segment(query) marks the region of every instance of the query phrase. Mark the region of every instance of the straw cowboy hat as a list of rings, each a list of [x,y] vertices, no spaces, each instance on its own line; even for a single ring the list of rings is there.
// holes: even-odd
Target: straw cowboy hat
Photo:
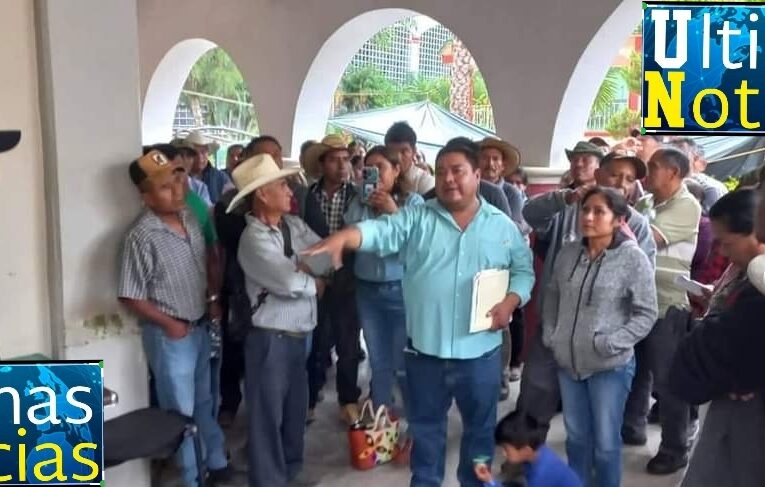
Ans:
[[[238,192],[232,200],[226,212],[230,213],[245,197],[261,187],[277,180],[299,173],[301,169],[297,168],[280,169],[270,154],[259,154],[248,159],[238,165],[232,173],[232,178]]]
[[[327,153],[331,151],[345,150],[348,151],[347,142],[341,135],[328,135],[320,142],[312,145],[306,150],[304,158],[304,164],[307,174],[313,177],[321,173],[320,168],[319,159]]]
[[[505,169],[505,175],[509,175],[519,167],[521,162],[521,155],[519,150],[511,144],[503,140],[492,137],[487,137],[478,143],[480,150],[487,149],[495,149],[501,152],[503,156],[503,162]]]
[[[21,136],[21,131],[17,130],[4,130],[0,132],[0,152],[8,151],[12,149],[19,143]]]
[[[192,148],[198,145],[207,146],[209,151],[214,153],[221,147],[216,141],[209,137],[205,135],[199,130],[194,130],[183,140],[184,144]]]

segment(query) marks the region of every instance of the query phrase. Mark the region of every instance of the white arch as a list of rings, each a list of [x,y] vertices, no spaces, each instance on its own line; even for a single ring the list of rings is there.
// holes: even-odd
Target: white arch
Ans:
[[[292,135],[292,157],[298,157],[300,145],[306,140],[313,139],[324,134],[329,116],[333,95],[348,64],[356,53],[372,34],[405,18],[418,14],[418,12],[406,9],[381,9],[364,13],[347,22],[333,33],[322,46],[312,63],[302,85],[295,112]]]
[[[209,40],[198,38],[185,40],[178,43],[167,52],[158,65],[149,83],[144,101],[142,115],[142,140],[144,145],[169,141],[172,136],[172,125],[178,98],[192,68],[199,58],[217,45]]]
[[[631,0],[623,0],[595,34],[580,58],[570,78],[559,109],[551,142],[550,159],[552,167],[564,165],[566,159],[564,150],[581,138],[586,126],[593,101],[604,78],[623,41],[642,19],[642,2]]]

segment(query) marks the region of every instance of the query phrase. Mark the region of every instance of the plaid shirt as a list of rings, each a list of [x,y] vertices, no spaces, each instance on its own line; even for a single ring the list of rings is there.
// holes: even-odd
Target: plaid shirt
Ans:
[[[180,214],[188,235],[184,237],[173,231],[151,211],[146,209],[127,232],[124,242],[118,286],[118,297],[151,301],[160,311],[174,318],[192,321],[200,319],[206,311],[206,294],[207,284],[206,261],[206,247],[202,232],[198,222],[186,209]]]
[[[320,204],[322,212],[326,221],[330,234],[337,232],[344,226],[344,215],[346,207],[347,193],[350,183],[343,183],[340,189],[333,194],[331,199],[323,189],[323,181],[319,181],[312,189]]]

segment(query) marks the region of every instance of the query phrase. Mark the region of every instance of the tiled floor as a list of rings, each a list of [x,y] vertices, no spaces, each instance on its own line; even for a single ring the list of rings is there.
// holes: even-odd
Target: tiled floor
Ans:
[[[339,418],[339,412],[332,388],[326,387],[326,398],[317,409],[317,421],[308,428],[306,437],[305,468],[299,479],[299,486],[307,485],[341,487],[356,487],[365,485],[377,487],[400,487],[409,485],[409,474],[408,469],[394,466],[384,466],[369,472],[354,471],[349,465],[346,442],[345,429]],[[666,477],[655,477],[644,473],[645,464],[657,449],[659,440],[659,429],[651,427],[648,446],[637,448],[624,448],[624,466],[623,487],[673,487],[678,485],[682,477],[680,473]],[[447,487],[458,486],[455,473],[458,457],[461,426],[457,409],[452,407],[450,415],[446,478],[443,485]],[[565,434],[561,418],[557,417],[553,423],[549,437],[549,443],[560,455],[564,453]],[[244,446],[244,435],[241,416],[227,435],[233,448]],[[518,392],[518,383],[514,383],[510,399],[500,404],[500,415],[504,414],[513,408]],[[360,383],[368,383],[368,369],[363,366]]]

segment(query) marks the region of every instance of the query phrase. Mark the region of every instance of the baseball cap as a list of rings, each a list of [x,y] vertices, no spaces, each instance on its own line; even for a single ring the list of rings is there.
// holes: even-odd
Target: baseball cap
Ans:
[[[131,163],[129,169],[129,174],[132,182],[137,186],[147,179],[154,179],[168,174],[172,174],[176,168],[167,158],[164,154],[157,150],[152,150]]]
[[[622,160],[630,162],[634,166],[636,173],[636,179],[641,180],[647,175],[647,168],[645,162],[637,156],[636,151],[625,149],[614,149],[605,156],[600,162],[599,167],[603,167],[613,161]]]

